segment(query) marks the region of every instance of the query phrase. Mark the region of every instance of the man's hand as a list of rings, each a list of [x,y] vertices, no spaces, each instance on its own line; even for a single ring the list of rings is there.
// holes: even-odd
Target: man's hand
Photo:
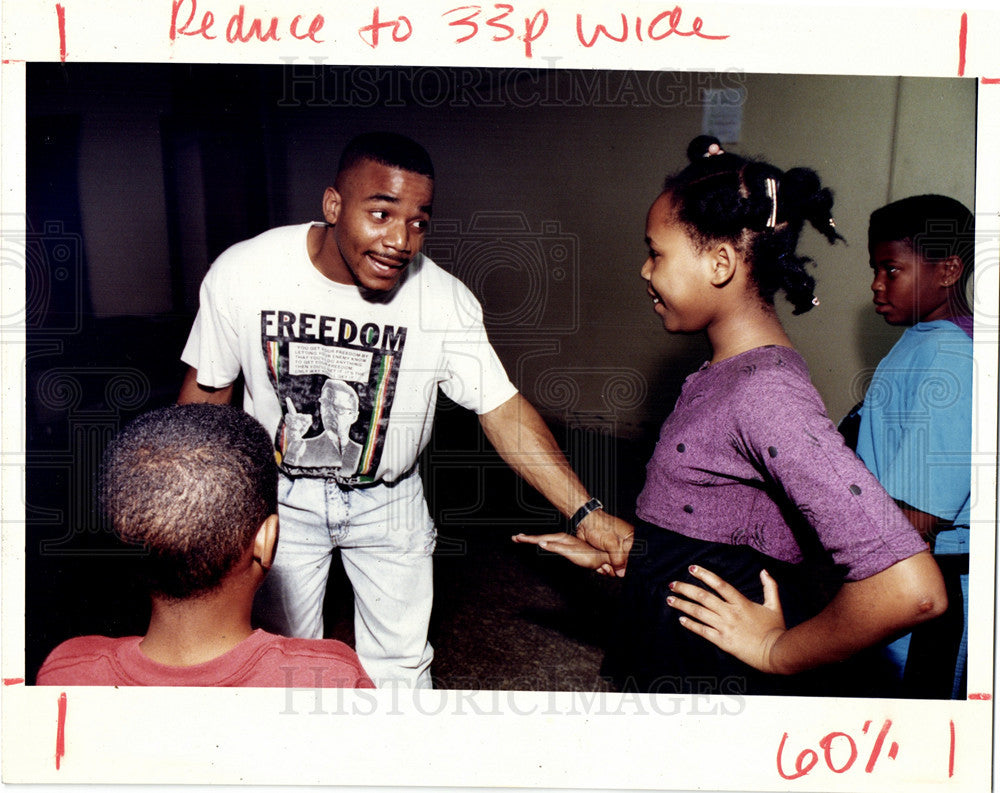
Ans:
[[[512,539],[515,543],[534,544],[544,549],[562,556],[577,565],[585,568],[595,570],[602,575],[611,575],[615,572],[608,554],[591,546],[578,537],[565,533],[552,533],[543,535],[530,535],[522,534],[514,535]]]
[[[602,510],[594,511],[587,515],[577,528],[577,536],[588,545],[607,553],[611,565],[616,575],[620,576],[624,575],[628,557],[634,538],[634,530],[632,525]]]
[[[779,673],[773,662],[771,650],[786,630],[777,584],[764,569],[759,573],[765,595],[763,605],[754,603],[718,576],[702,567],[693,566],[689,569],[693,576],[712,588],[718,595],[695,585],[681,582],[674,582],[669,586],[674,594],[667,598],[667,604],[684,613],[680,620],[685,627],[756,669],[768,673]]]

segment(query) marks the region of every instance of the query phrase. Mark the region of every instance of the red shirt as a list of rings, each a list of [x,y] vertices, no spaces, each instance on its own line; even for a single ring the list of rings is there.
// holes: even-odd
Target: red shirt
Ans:
[[[321,687],[374,688],[373,683],[361,665],[355,652],[344,643],[334,640],[287,638],[258,629],[228,652],[207,662],[190,666],[170,666],[153,661],[142,653],[138,645],[143,637],[112,638],[101,636],[87,636],[74,638],[60,644],[48,657],[37,674],[37,685],[168,686]]]

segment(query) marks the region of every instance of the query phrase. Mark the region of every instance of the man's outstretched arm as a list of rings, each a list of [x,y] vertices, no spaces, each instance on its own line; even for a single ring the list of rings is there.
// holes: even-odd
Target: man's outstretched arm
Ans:
[[[539,492],[568,519],[592,498],[570,466],[544,421],[534,407],[519,393],[500,406],[481,415],[480,419],[485,435],[508,465]],[[578,535],[590,545],[607,553],[616,572],[623,573],[633,538],[632,526],[600,509],[589,513],[578,525]]]

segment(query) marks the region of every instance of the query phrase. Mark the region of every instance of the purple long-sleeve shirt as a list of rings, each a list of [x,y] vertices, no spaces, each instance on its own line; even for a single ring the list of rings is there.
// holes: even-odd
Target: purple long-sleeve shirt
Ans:
[[[737,545],[748,545],[776,559],[798,564],[809,547],[821,546],[843,572],[845,580],[862,580],[927,548],[917,532],[837,432],[811,382],[805,361],[791,347],[769,346],[754,349],[702,368],[688,377],[674,409],[665,422],[647,470],[647,481],[636,505],[639,518],[692,538]]]

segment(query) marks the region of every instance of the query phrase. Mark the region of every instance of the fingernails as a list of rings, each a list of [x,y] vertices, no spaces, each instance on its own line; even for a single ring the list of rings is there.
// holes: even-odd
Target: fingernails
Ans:
[[[672,591],[675,589],[677,582],[671,582],[668,584],[668,588]]]
[[[668,596],[665,602],[669,605],[673,605],[676,599],[672,596]]]
[[[688,567],[689,571],[689,572],[693,574],[697,572],[699,570],[698,569],[697,565],[692,565]]]

